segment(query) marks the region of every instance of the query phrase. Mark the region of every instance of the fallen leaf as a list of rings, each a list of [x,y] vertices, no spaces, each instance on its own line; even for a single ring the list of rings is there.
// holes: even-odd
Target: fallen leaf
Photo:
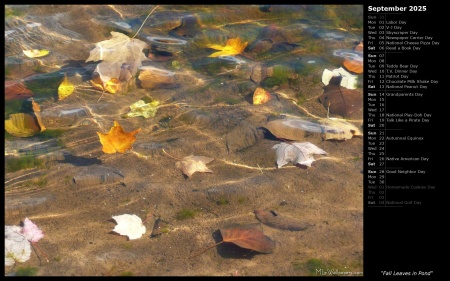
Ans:
[[[198,156],[190,155],[192,156],[187,156],[182,159],[182,160],[175,163],[176,167],[182,171],[182,173],[190,177],[196,172],[204,172],[213,173],[213,171],[207,168],[206,164],[214,160],[215,159],[203,156]]]
[[[250,224],[248,225],[231,225],[220,229],[221,234],[223,238],[223,242],[230,242],[235,244],[240,247],[256,251],[262,253],[272,253],[274,250],[276,245],[274,241],[268,237],[264,235],[260,228],[259,224]]]
[[[256,224],[240,225],[234,224],[221,228],[220,231],[223,240],[189,257],[192,258],[200,254],[209,249],[217,246],[225,242],[229,242],[234,244],[242,248],[252,250],[261,253],[272,253],[274,250],[276,245],[274,241],[268,237],[263,234],[261,227],[257,222]]]
[[[134,131],[128,133],[124,131],[118,122],[114,120],[114,125],[107,134],[97,132],[100,139],[100,143],[103,145],[102,152],[110,154],[118,152],[125,153],[127,149],[131,149],[131,145],[133,144],[136,139],[135,135],[142,129],[140,128]]]
[[[225,46],[223,46],[215,44],[210,44],[206,45],[206,47],[221,51],[217,52],[216,52],[208,56],[211,57],[226,56],[230,56],[237,55],[243,52],[246,47],[248,43],[249,42],[242,43],[240,37],[235,37],[237,38],[232,38],[228,39]]]
[[[123,215],[113,216],[112,217],[117,223],[117,224],[113,230],[115,232],[121,235],[127,236],[131,240],[140,238],[141,236],[145,234],[146,230],[146,228],[143,224],[141,218],[136,215],[124,214]]]
[[[44,234],[40,228],[30,220],[27,218],[25,218],[24,223],[22,230],[23,235],[25,236],[28,241],[33,242],[37,242],[42,238],[44,237]]]
[[[5,226],[5,266],[11,266],[18,262],[24,262],[30,259],[31,253],[31,247],[30,243],[25,236],[21,234],[22,227],[18,226]]]
[[[43,57],[49,54],[51,52],[49,51],[44,49],[40,50],[36,49],[31,49],[33,50],[23,50],[23,52],[27,57],[32,58],[36,58]]]
[[[253,103],[254,105],[263,104],[269,101],[270,101],[271,97],[270,93],[262,88],[260,87],[258,87],[255,91],[253,95]]]
[[[32,93],[22,82],[14,81],[5,81],[5,99],[6,101],[16,99],[27,99],[33,95],[33,91]]]
[[[256,218],[262,223],[271,227],[283,230],[297,231],[301,231],[306,229],[311,225],[303,222],[295,218],[280,215],[280,213],[275,211],[270,211],[258,209],[254,211]]]
[[[32,115],[23,113],[17,113],[15,114],[11,114],[9,120],[5,120],[5,130],[13,136],[20,137],[28,137],[32,136],[41,131],[37,124],[35,119]]]
[[[112,78],[105,83],[102,81],[100,77],[96,77],[91,80],[90,81],[93,87],[98,89],[104,91],[114,94],[118,92],[119,91],[121,86],[120,81],[116,78]]]
[[[154,117],[159,107],[159,101],[153,101],[149,103],[145,103],[145,101],[141,100],[140,100],[130,105],[130,107],[131,111],[123,115],[122,117],[133,117],[142,116],[145,118]]]
[[[31,244],[37,246],[37,242],[44,237],[42,230],[35,224],[26,217],[23,224],[23,227],[19,226],[5,226],[5,265],[8,266],[13,265],[18,262],[24,262],[30,259],[31,251]],[[45,253],[42,252],[39,247],[37,247],[46,257],[48,262],[48,258]]]
[[[75,89],[75,87],[68,79],[66,75],[65,75],[63,80],[61,84],[59,85],[58,90],[58,99],[61,100],[62,100],[66,98],[70,95],[72,94]]]
[[[46,128],[43,123],[42,120],[40,113],[40,108],[39,104],[35,102],[33,98],[31,98],[32,104],[32,108],[34,112],[35,117],[36,115],[36,120],[40,128],[41,133],[42,132],[46,130]]]
[[[360,74],[363,73],[363,61],[356,60],[352,59],[347,59],[345,60],[344,60],[343,64],[346,69],[347,70],[356,74]]]
[[[305,142],[299,143],[295,142],[291,143],[282,142],[273,146],[272,149],[276,149],[276,156],[278,169],[283,166],[290,162],[294,164],[304,165],[310,167],[312,162],[315,161],[312,154],[328,154],[324,151],[313,144],[309,142]]]
[[[86,62],[93,61],[102,61],[97,67],[97,71],[100,75],[104,75],[110,78],[106,79],[104,76],[101,81],[108,81],[112,78],[119,78],[119,75],[115,76],[109,76],[109,74],[104,74],[103,72],[109,72],[120,73],[122,65],[125,64],[129,65],[129,69],[133,77],[136,73],[138,68],[142,65],[142,61],[148,60],[142,50],[147,47],[147,43],[135,38],[131,38],[124,34],[112,31],[111,34],[113,38],[96,43],[96,47],[90,51],[90,55],[86,61]]]
[[[328,85],[324,87],[324,92],[318,99],[327,110],[328,108],[330,113],[337,114],[343,117],[348,116],[359,110],[363,107],[363,95],[355,90],[351,90],[344,88],[340,86],[340,81],[341,77],[335,75],[330,81]]]

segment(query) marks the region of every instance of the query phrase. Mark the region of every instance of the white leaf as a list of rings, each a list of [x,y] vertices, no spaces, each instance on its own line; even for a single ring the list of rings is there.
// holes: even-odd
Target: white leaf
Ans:
[[[294,164],[298,164],[303,165],[310,167],[312,162],[315,161],[312,154],[328,154],[324,151],[313,144],[309,142],[305,142],[299,143],[296,142],[292,143],[284,143],[284,142],[275,145],[271,148],[276,149],[277,166],[279,168],[285,165],[290,162]]]
[[[116,227],[112,230],[122,235],[128,236],[129,240],[137,239],[144,235],[146,231],[146,227],[142,224],[142,219],[135,215],[126,214],[122,215],[116,216],[112,216],[112,217],[117,223]]]
[[[90,55],[86,62],[91,61],[99,61],[108,62],[113,64],[118,63],[120,67],[124,63],[130,65],[129,69],[132,75],[136,74],[138,67],[140,67],[142,61],[149,60],[143,52],[143,49],[147,47],[148,44],[138,39],[131,38],[124,34],[117,32],[111,32],[112,38],[108,40],[106,40],[96,43],[96,47],[90,51]],[[99,72],[101,76],[103,74]],[[117,76],[112,78],[118,78]]]
[[[31,251],[31,247],[30,243],[25,236],[21,234],[23,228],[19,226],[5,226],[5,266],[9,266],[13,265],[17,262],[24,262],[30,259]]]

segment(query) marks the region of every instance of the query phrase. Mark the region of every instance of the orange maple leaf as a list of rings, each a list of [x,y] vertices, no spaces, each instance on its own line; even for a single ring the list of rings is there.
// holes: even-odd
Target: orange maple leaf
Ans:
[[[235,37],[237,38],[232,38],[228,39],[225,46],[223,46],[215,44],[208,44],[207,47],[212,49],[219,50],[219,52],[215,52],[207,57],[229,56],[233,56],[242,53],[248,44],[248,42],[242,43],[240,37]]]
[[[131,149],[131,145],[136,139],[135,135],[142,129],[140,128],[129,133],[125,132],[118,122],[114,120],[114,125],[107,134],[97,132],[100,138],[100,142],[103,146],[102,151],[105,153],[112,154],[118,152],[125,153],[127,149]]]

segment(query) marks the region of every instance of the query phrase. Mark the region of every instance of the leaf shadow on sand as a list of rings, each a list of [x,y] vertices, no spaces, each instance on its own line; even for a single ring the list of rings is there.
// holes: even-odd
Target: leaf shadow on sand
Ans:
[[[61,163],[69,163],[75,166],[87,166],[94,165],[98,164],[98,165],[102,164],[102,161],[97,158],[88,158],[79,156],[75,156],[70,154],[65,154],[64,156],[64,160],[59,160],[56,162]]]

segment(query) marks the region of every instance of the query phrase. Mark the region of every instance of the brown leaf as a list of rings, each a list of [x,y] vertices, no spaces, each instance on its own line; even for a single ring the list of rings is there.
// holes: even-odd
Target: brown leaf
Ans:
[[[24,84],[20,82],[10,81],[5,81],[5,100],[22,99],[26,99],[32,96],[33,94]]]
[[[268,237],[264,235],[260,228],[259,224],[250,224],[248,225],[231,225],[220,229],[221,234],[224,242],[230,242],[235,244],[240,247],[256,251],[262,253],[272,253],[275,248],[275,242]]]
[[[361,109],[363,105],[363,95],[357,91],[344,88],[340,86],[341,77],[335,75],[330,81],[328,85],[324,87],[324,93],[318,98],[320,103],[327,109],[329,108],[330,113],[337,114],[343,117],[348,116]]]
[[[103,146],[102,151],[105,153],[112,154],[118,152],[125,153],[127,149],[131,149],[131,145],[136,139],[135,135],[141,130],[140,128],[134,131],[128,133],[124,131],[118,122],[114,120],[114,125],[107,134],[97,132],[100,138],[100,142]]]
[[[206,164],[214,160],[215,159],[203,156],[196,156],[193,155],[185,157],[180,161],[176,162],[176,167],[182,171],[186,176],[190,177],[196,172],[204,172],[213,173],[213,171],[207,168],[205,164]]]

